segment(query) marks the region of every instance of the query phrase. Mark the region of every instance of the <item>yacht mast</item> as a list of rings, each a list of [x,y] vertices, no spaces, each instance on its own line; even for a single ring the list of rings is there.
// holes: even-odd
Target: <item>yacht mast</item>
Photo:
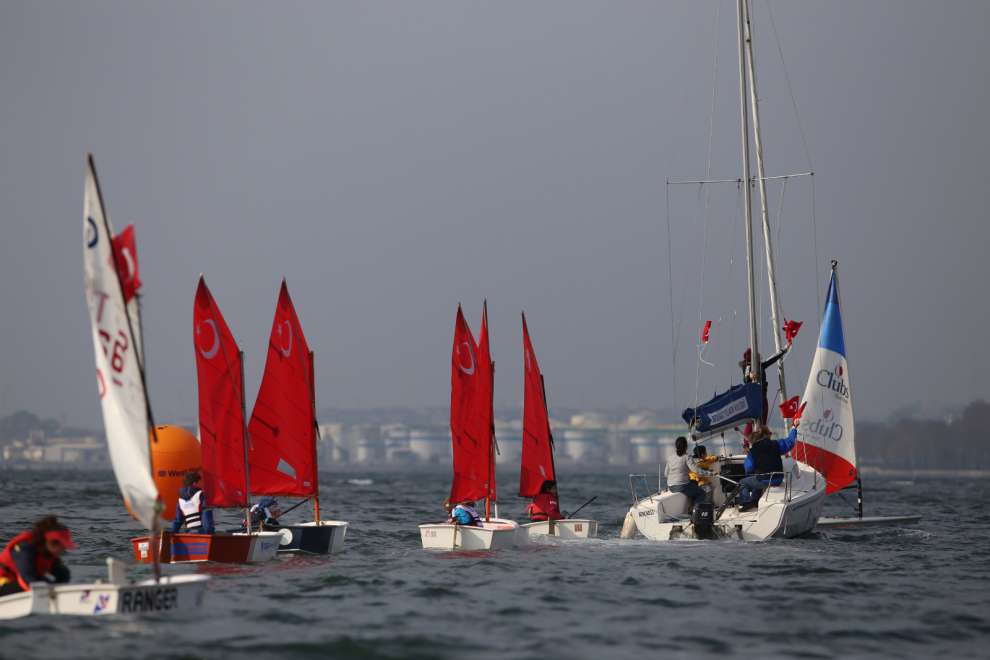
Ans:
[[[746,55],[744,19],[746,15],[745,0],[737,0],[738,39],[739,57],[739,80],[742,162],[743,167],[742,182],[744,201],[745,236],[746,242],[747,284],[749,314],[750,374],[755,374],[757,381],[762,382],[763,376],[759,367],[760,361],[758,346],[756,314],[755,285],[753,259],[752,210],[751,206],[749,145],[747,107]]]
[[[769,282],[769,292],[774,343],[776,352],[782,351],[780,312],[769,218],[767,199],[763,144],[760,123],[755,62],[753,51],[751,23],[748,0],[743,0],[742,4],[744,15],[743,21],[745,33],[744,38],[748,68],[749,88],[752,111],[755,149],[757,168],[757,180],[759,188],[761,206],[762,226],[767,264],[767,274]],[[778,365],[779,386],[782,400],[787,398],[783,360]]]

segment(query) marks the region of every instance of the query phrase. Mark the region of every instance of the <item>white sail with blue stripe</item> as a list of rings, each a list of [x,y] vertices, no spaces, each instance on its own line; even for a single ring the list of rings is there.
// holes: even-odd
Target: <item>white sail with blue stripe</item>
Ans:
[[[837,492],[857,480],[857,468],[853,408],[841,312],[836,265],[833,261],[831,276],[817,348],[803,398],[806,406],[798,432],[798,442],[793,452],[796,458],[814,468],[827,479],[827,493]]]

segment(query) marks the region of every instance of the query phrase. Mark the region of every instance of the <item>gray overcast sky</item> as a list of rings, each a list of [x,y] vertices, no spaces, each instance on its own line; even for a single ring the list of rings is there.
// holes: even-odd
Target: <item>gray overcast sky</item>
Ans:
[[[734,3],[723,1],[717,30],[713,30],[716,2],[621,1],[297,3],[3,2],[0,6],[0,193],[3,237],[0,249],[0,415],[22,407],[87,425],[99,422],[91,342],[82,288],[81,224],[84,153],[94,151],[111,217],[118,228],[136,222],[143,278],[151,392],[159,420],[196,417],[191,311],[196,277],[202,271],[247,356],[249,406],[257,387],[280,278],[286,276],[317,362],[319,403],[336,406],[445,404],[449,395],[449,356],[456,303],[462,301],[475,331],[483,297],[490,299],[498,404],[521,401],[520,309],[526,310],[553,404],[683,406],[695,399],[695,338],[702,318],[720,318],[702,376],[702,393],[728,383],[745,340],[741,223],[735,185],[712,190],[709,247],[702,249],[703,203],[694,187],[671,189],[674,307],[679,324],[677,394],[672,391],[664,179],[704,175],[714,45],[719,55],[712,174],[734,178],[739,172]],[[814,263],[809,179],[793,179],[786,188],[779,239],[783,305],[788,316],[809,322],[788,362],[791,384],[804,389],[828,258],[839,258],[852,385],[859,414],[875,418],[909,402],[958,403],[989,395],[987,335],[988,154],[990,2],[779,2],[771,4],[815,171],[819,263]],[[756,42],[769,174],[808,169],[765,2],[755,6]],[[699,314],[700,260],[708,264]],[[775,216],[782,187],[770,190]]]

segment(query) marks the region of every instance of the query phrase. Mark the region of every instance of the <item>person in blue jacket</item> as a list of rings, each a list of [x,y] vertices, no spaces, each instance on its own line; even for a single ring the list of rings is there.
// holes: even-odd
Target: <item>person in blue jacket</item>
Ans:
[[[451,512],[448,523],[470,526],[481,526],[481,518],[476,509],[474,501],[466,501],[456,505]]]
[[[278,519],[282,512],[278,502],[274,497],[269,496],[265,496],[250,508],[251,527],[253,530],[266,529],[278,529],[280,526]]]
[[[783,482],[783,465],[781,457],[791,451],[796,443],[799,421],[795,418],[790,432],[785,439],[772,440],[770,431],[766,426],[760,425],[754,429],[752,443],[744,464],[747,476],[740,481],[739,502],[743,511],[755,508],[762,493],[769,486],[776,486]]]
[[[201,479],[198,470],[186,474],[184,478],[184,486],[180,489],[171,532],[178,533],[184,525],[188,533],[212,534],[214,530],[213,512],[206,505],[205,496],[199,485]]]

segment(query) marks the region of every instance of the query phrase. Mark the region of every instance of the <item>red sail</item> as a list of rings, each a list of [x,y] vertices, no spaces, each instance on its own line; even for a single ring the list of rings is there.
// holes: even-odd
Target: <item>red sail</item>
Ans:
[[[545,397],[543,377],[536,358],[529,335],[524,313],[522,317],[524,361],[524,402],[522,451],[519,496],[531,498],[539,494],[542,484],[549,480],[556,481],[553,453],[553,443]]]
[[[494,433],[494,401],[493,397],[494,381],[494,363],[491,358],[489,342],[487,306],[487,300],[484,304],[478,344],[479,370],[480,369],[478,397],[476,402],[477,408],[477,424],[480,434],[482,428],[487,429],[488,448],[487,459],[488,488],[487,497],[491,502],[497,501],[495,466],[496,468]],[[490,507],[486,507],[486,517],[490,512]]]
[[[251,491],[258,494],[308,497],[316,495],[315,416],[313,402],[313,381],[310,369],[309,350],[284,280],[279,295],[269,342],[264,374],[249,425],[250,448]]]
[[[195,298],[193,324],[193,338],[196,356],[199,396],[199,417],[204,489],[210,505],[218,507],[233,507],[246,506],[248,502],[243,409],[243,381],[240,352],[234,339],[202,277],[201,276]]]
[[[486,418],[483,405],[479,407],[479,401],[483,400],[485,391],[490,391],[490,385],[486,385],[486,377],[490,383],[490,368],[485,368],[477,345],[463,315],[462,310],[458,307],[455,325],[452,355],[452,369],[450,423],[452,440],[453,478],[449,500],[454,503],[482,499],[488,495],[491,469],[491,417]]]

